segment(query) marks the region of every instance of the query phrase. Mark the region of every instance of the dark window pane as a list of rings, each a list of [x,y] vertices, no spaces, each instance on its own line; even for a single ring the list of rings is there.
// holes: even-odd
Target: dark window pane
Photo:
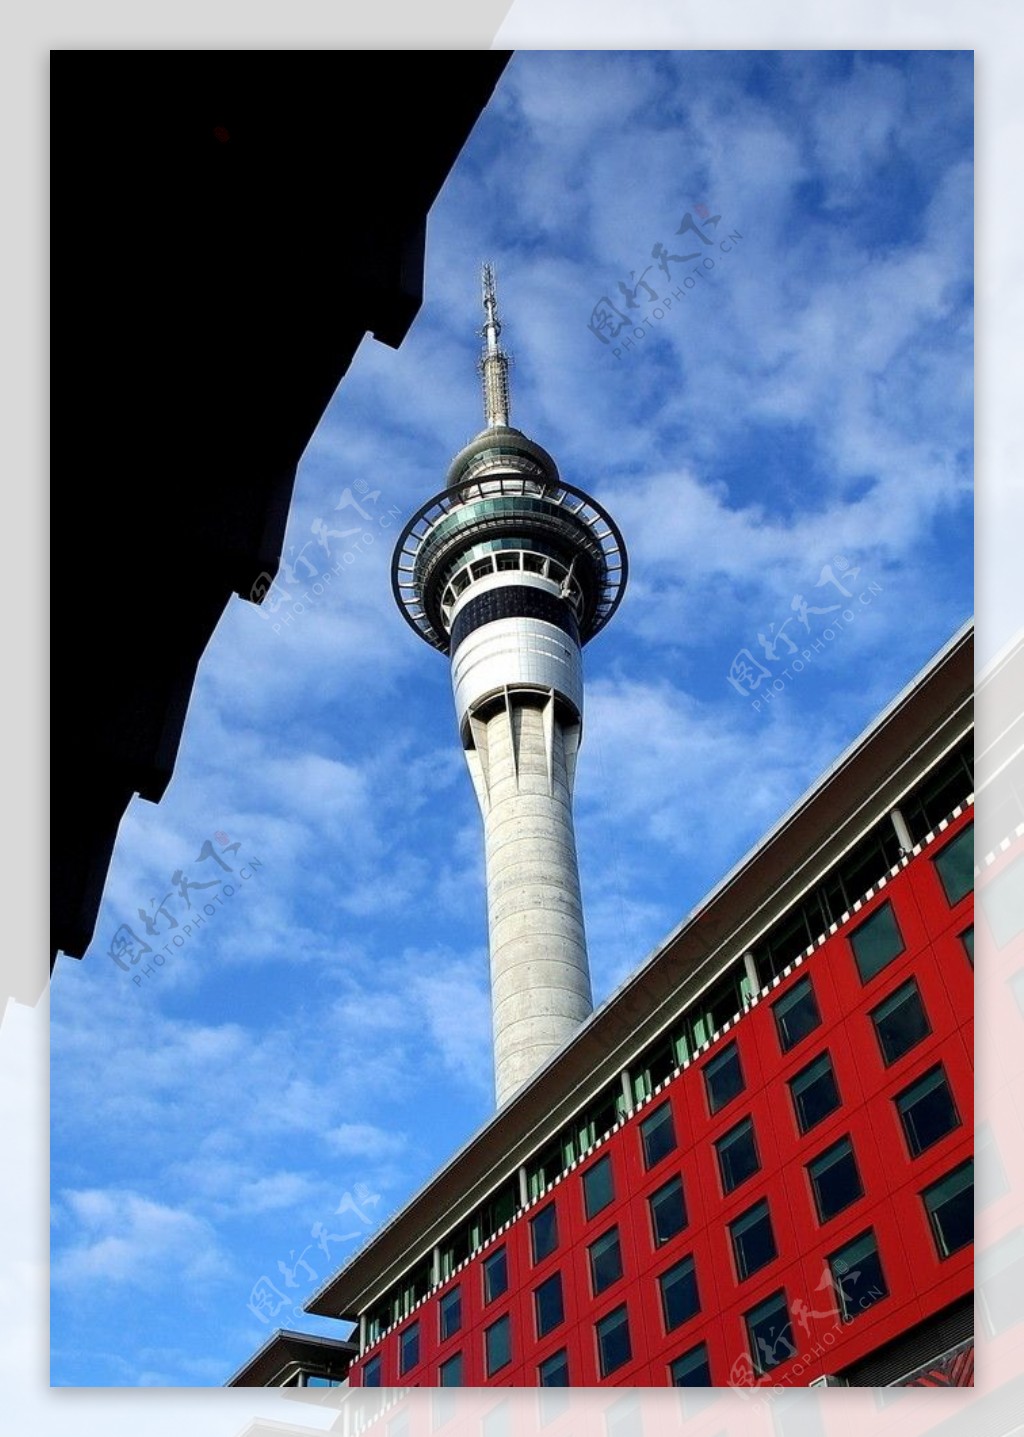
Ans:
[[[677,1386],[710,1387],[712,1383],[706,1345],[701,1344],[673,1361],[670,1366],[672,1385]]]
[[[851,934],[850,940],[861,981],[866,982],[873,977],[905,949],[891,903],[886,902],[880,907]]]
[[[948,1256],[973,1241],[974,1173],[973,1160],[969,1160],[926,1190],[923,1197],[940,1257]]]
[[[793,1339],[792,1327],[784,1292],[779,1292],[760,1304],[745,1315],[750,1351],[755,1367],[759,1373],[765,1373],[797,1354]]]
[[[461,1324],[461,1287],[456,1287],[443,1295],[439,1303],[440,1325],[440,1337],[443,1342],[459,1331]]]
[[[836,1297],[843,1320],[850,1321],[887,1295],[888,1291],[873,1232],[868,1231],[828,1258]]]
[[[461,1351],[442,1364],[439,1370],[439,1386],[444,1387],[463,1387],[463,1357]]]
[[[670,1331],[699,1312],[700,1308],[694,1261],[693,1257],[689,1257],[676,1264],[659,1278],[663,1315],[666,1331]]]
[[[570,1386],[567,1352],[563,1349],[542,1362],[538,1369],[539,1385],[543,1387]]]
[[[773,1009],[780,1045],[783,1052],[788,1051],[812,1031],[820,1025],[821,1019],[810,978],[804,976],[785,995],[774,1004]]]
[[[403,1375],[419,1362],[419,1323],[415,1322],[401,1332],[399,1343],[399,1371]]]
[[[558,1238],[556,1204],[552,1202],[539,1211],[530,1221],[532,1260],[537,1264],[557,1249]]]
[[[667,1184],[657,1190],[649,1199],[655,1245],[660,1246],[678,1234],[685,1227],[687,1220],[682,1182],[681,1177],[677,1176]]]
[[[632,1354],[628,1323],[627,1308],[623,1305],[601,1320],[596,1326],[601,1376],[606,1376],[630,1360]]]
[[[872,1011],[871,1015],[884,1062],[888,1065],[897,1060],[929,1034],[930,1030],[927,1018],[916,982],[912,979],[895,990],[885,1001]]]
[[[605,1155],[583,1173],[584,1206],[587,1219],[591,1219],[614,1199],[613,1177],[610,1155]]]
[[[711,1113],[717,1112],[743,1090],[744,1082],[736,1043],[731,1043],[728,1047],[707,1063],[704,1068],[704,1079]]]
[[[508,1289],[507,1249],[503,1246],[485,1260],[483,1266],[485,1302],[489,1302],[500,1296]]]
[[[648,1169],[674,1150],[676,1146],[676,1141],[671,1104],[666,1102],[640,1124],[640,1128],[645,1164]]]
[[[760,1165],[755,1140],[752,1120],[748,1118],[734,1128],[715,1144],[724,1192],[729,1193],[758,1170]]]
[[[743,1280],[773,1260],[777,1254],[767,1200],[762,1200],[730,1225],[730,1230],[738,1279]]]
[[[828,1053],[823,1053],[790,1081],[790,1086],[800,1132],[806,1132],[838,1107],[840,1103],[838,1089]]]
[[[973,925],[960,934],[961,941],[973,969],[974,964],[974,928]]]
[[[379,1387],[381,1383],[382,1357],[378,1354],[366,1362],[362,1372],[362,1387]]]
[[[486,1372],[489,1377],[511,1361],[510,1317],[506,1315],[485,1330],[485,1342]]]
[[[846,1137],[828,1149],[808,1165],[808,1169],[820,1222],[827,1221],[864,1194],[850,1139]]]
[[[593,1290],[595,1297],[622,1276],[622,1264],[618,1228],[613,1228],[591,1245],[588,1249]]]
[[[958,1126],[960,1121],[943,1069],[939,1066],[931,1070],[897,1097],[896,1101],[911,1156],[917,1156]]]
[[[564,1313],[561,1274],[556,1273],[539,1287],[534,1292],[537,1337],[541,1338],[563,1321]]]
[[[973,823],[966,827],[934,857],[933,861],[940,877],[948,902],[954,906],[974,888],[974,838]]]

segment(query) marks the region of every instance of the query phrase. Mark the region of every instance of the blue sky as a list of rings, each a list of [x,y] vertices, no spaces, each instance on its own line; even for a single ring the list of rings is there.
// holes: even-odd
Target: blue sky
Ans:
[[[279,1324],[334,1330],[291,1311],[492,1112],[482,845],[477,809],[458,746],[446,662],[411,634],[390,597],[389,554],[400,523],[443,484],[448,461],[482,423],[476,368],[479,260],[495,260],[513,372],[513,420],[554,454],[565,478],[600,497],[622,527],[632,560],[628,593],[611,626],[586,649],[587,709],[577,784],[577,832],[596,998],[606,997],[972,612],[972,57],[967,53],[517,53],[430,216],[424,308],[399,352],[366,339],[300,464],[285,550],[302,587],[279,583],[280,608],[229,604],[201,665],[174,779],[159,807],[136,801],[122,824],[94,942],[83,964],[61,959],[52,995],[52,1381],[72,1385],[217,1385]],[[113,934],[169,891],[168,911],[188,922],[170,876],[236,886],[162,966],[137,984],[107,956]],[[666,284],[651,251],[660,242],[673,254],[713,253],[716,266],[685,288],[694,263],[670,265],[681,297],[658,320],[642,286],[634,316],[651,324],[619,357],[587,328],[596,304],[641,271],[662,300]],[[727,682],[742,649],[775,676],[785,670],[757,642],[783,621],[798,650],[821,644],[768,702]],[[854,620],[822,637],[837,615],[793,610],[796,595],[818,609],[839,601],[824,566],[850,578]],[[263,1276],[289,1301],[268,1325],[247,1304]],[[355,534],[327,540],[340,569],[317,595],[310,570],[328,568],[316,525]],[[198,857],[207,838],[222,862],[262,861],[246,880]],[[688,212],[712,243],[678,228]]]

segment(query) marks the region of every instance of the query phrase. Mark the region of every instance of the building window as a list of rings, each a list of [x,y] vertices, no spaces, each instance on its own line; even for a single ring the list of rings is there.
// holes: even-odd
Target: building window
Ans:
[[[382,1355],[377,1354],[366,1362],[362,1370],[362,1379],[361,1386],[366,1387],[381,1387],[382,1365]]]
[[[439,1387],[463,1387],[463,1355],[460,1351],[439,1366]]]
[[[564,1310],[561,1274],[556,1272],[534,1291],[534,1303],[537,1337],[542,1338],[564,1320]]]
[[[797,1120],[801,1133],[805,1133],[840,1106],[840,1096],[828,1052],[822,1054],[792,1079],[789,1084]]]
[[[864,1194],[850,1138],[846,1136],[807,1165],[819,1221],[825,1223]]]
[[[756,1145],[752,1119],[747,1118],[722,1137],[715,1145],[724,1193],[729,1194],[744,1181],[759,1170],[760,1163]]]
[[[974,927],[972,925],[960,934],[960,939],[972,968],[974,967]]]
[[[673,1386],[686,1387],[708,1387],[712,1386],[709,1362],[706,1345],[702,1343],[674,1360],[670,1365],[671,1382]]]
[[[448,1339],[459,1331],[461,1327],[461,1287],[457,1286],[444,1294],[439,1301],[439,1316],[440,1338],[442,1342]]]
[[[660,1188],[649,1199],[655,1247],[660,1246],[669,1241],[686,1227],[687,1219],[682,1181],[681,1176],[677,1176]]]
[[[511,1362],[511,1343],[510,1316],[506,1314],[485,1330],[485,1353],[486,1373],[489,1377]]]
[[[804,976],[781,998],[772,1005],[780,1045],[783,1052],[787,1052],[820,1025],[821,1019],[810,977]]]
[[[743,1280],[759,1270],[778,1255],[771,1223],[767,1200],[762,1200],[729,1225],[738,1280]]]
[[[632,1355],[626,1304],[622,1305],[596,1324],[600,1373],[602,1377],[606,1377],[630,1360]]]
[[[706,1064],[703,1071],[710,1112],[715,1113],[745,1089],[737,1046],[734,1041]]]
[[[870,1229],[829,1257],[829,1266],[842,1320],[848,1322],[889,1294],[881,1264],[874,1234]]]
[[[974,1175],[973,1159],[962,1164],[923,1192],[922,1196],[940,1257],[948,1257],[973,1241]]]
[[[556,1204],[551,1201],[530,1220],[530,1232],[532,1260],[536,1265],[558,1248],[558,1238]]]
[[[589,1246],[588,1251],[593,1294],[597,1296],[613,1283],[621,1278],[623,1270],[618,1229],[613,1228]]]
[[[911,1157],[916,1157],[960,1125],[960,1119],[943,1069],[940,1065],[930,1070],[895,1098]]]
[[[584,1205],[586,1218],[590,1220],[605,1207],[611,1203],[614,1197],[613,1175],[610,1154],[606,1154],[586,1170],[583,1176]]]
[[[850,935],[850,942],[862,983],[866,983],[904,951],[904,944],[891,902],[885,902]]]
[[[973,824],[969,824],[958,833],[932,860],[940,878],[948,903],[952,906],[961,901],[974,888],[974,835]]]
[[[562,1349],[540,1364],[538,1370],[539,1386],[547,1387],[570,1386],[567,1350]]]
[[[793,1340],[792,1328],[785,1293],[781,1290],[745,1314],[745,1319],[751,1356],[756,1370],[761,1374],[767,1373],[797,1353]]]
[[[675,1149],[676,1141],[671,1104],[666,1102],[640,1124],[640,1131],[646,1169],[649,1169]]]
[[[507,1249],[503,1246],[487,1258],[483,1264],[484,1296],[485,1303],[489,1303],[506,1292],[508,1284]]]
[[[700,1306],[694,1259],[690,1256],[675,1264],[658,1278],[661,1296],[662,1310],[666,1332],[670,1331],[699,1312]]]
[[[870,1014],[884,1062],[887,1066],[895,1062],[931,1032],[917,985],[914,979],[910,979],[899,987],[877,1007]]]
[[[404,1375],[419,1362],[419,1321],[409,1325],[401,1332],[399,1342],[399,1373]]]

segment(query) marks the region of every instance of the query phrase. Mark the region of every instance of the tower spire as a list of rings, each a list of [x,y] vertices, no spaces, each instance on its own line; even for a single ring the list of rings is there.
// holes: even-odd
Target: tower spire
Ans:
[[[488,428],[508,426],[510,413],[509,372],[509,357],[499,344],[501,325],[497,312],[497,299],[494,266],[489,261],[482,265],[482,287],[485,322],[482,333],[485,343],[480,363],[484,392],[485,422]]]

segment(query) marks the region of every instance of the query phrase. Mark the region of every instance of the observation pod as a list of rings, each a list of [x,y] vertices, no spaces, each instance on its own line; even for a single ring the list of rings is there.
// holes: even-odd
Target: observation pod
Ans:
[[[405,526],[394,551],[391,581],[400,610],[422,639],[449,656],[459,732],[484,821],[496,1094],[499,1107],[557,1050],[593,1010],[571,803],[583,717],[582,646],[608,622],[622,598],[627,574],[626,550],[619,530],[605,510],[581,489],[562,481],[551,455],[509,423],[508,358],[501,348],[492,269],[484,266],[485,348],[481,361],[487,425],[451,462],[445,489],[428,500]]]

